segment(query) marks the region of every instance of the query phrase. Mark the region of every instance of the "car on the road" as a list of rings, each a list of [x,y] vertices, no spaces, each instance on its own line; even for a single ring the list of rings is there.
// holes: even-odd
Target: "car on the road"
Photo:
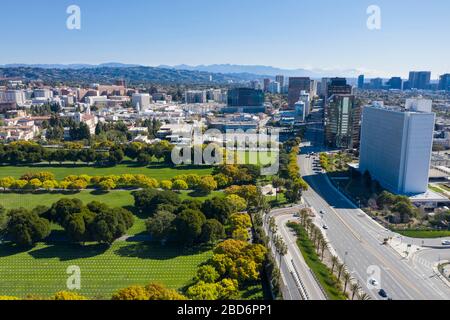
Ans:
[[[326,214],[326,212],[322,210],[321,209],[320,214]]]
[[[325,223],[323,226],[323,229],[328,230],[329,228]]]
[[[384,289],[380,289],[378,293],[381,297],[385,298],[389,297],[388,296],[385,290]]]
[[[442,243],[442,245],[446,246],[450,246],[450,240],[443,240]]]

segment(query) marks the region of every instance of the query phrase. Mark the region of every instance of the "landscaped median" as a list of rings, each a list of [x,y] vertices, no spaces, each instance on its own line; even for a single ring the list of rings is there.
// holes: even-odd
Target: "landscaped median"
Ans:
[[[321,261],[319,256],[312,241],[310,240],[306,231],[299,223],[289,223],[288,227],[295,231],[298,237],[297,244],[309,268],[312,270],[329,299],[334,300],[346,300],[347,298],[342,292],[341,286],[338,280],[327,266]]]

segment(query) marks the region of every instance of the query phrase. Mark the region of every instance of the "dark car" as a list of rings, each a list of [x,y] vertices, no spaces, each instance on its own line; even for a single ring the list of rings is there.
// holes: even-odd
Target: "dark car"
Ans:
[[[389,297],[388,296],[385,290],[383,289],[382,289],[378,292],[381,297],[385,298]]]

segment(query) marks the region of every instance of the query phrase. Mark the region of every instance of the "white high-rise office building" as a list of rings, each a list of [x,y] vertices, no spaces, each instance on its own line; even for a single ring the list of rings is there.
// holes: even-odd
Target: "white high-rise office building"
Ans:
[[[298,101],[295,105],[295,112],[298,117],[298,120],[302,122],[304,122],[306,118],[306,106],[305,102],[301,101]]]
[[[268,86],[268,91],[273,94],[277,94],[281,93],[281,86],[279,82],[275,81],[274,82],[270,82],[270,84]]]
[[[425,193],[428,188],[430,164],[433,144],[433,134],[435,119],[435,113],[412,110],[403,110],[399,108],[385,107],[377,106],[367,106],[363,108],[361,132],[360,159],[360,173],[368,171],[373,179],[377,180],[382,186],[392,192],[399,194],[411,195]]]
[[[307,117],[310,113],[310,101],[311,97],[309,93],[305,91],[301,91],[299,99],[299,101],[304,102],[305,106],[305,117]]]

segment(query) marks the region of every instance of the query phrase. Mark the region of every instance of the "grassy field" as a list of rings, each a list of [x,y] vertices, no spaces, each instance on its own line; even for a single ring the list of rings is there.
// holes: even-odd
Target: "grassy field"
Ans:
[[[86,174],[92,176],[119,175],[122,174],[142,174],[160,180],[170,179],[178,175],[187,174],[209,175],[212,171],[212,167],[194,167],[186,166],[174,167],[169,167],[161,165],[154,165],[146,167],[137,166],[133,163],[128,163],[122,164],[112,167],[103,167],[87,166],[83,164],[63,164],[61,165],[54,163],[52,165],[44,164],[25,166],[0,166],[0,178],[10,176],[15,178],[19,178],[24,174],[30,172],[36,172],[45,171],[52,172],[58,181],[69,175],[77,175]]]
[[[36,194],[28,193],[24,194],[10,193],[0,193],[0,205],[8,209],[23,207],[27,209],[31,209],[39,205],[49,206],[55,202],[63,198],[76,198],[86,203],[93,201],[103,202],[112,207],[122,207],[131,206],[135,203],[130,191],[113,191],[103,194],[96,194],[89,191],[80,191],[82,192],[65,194],[57,193],[48,193]]]
[[[8,244],[0,244],[0,295],[10,295],[24,297],[30,294],[47,297],[61,290],[67,290],[66,283],[68,276],[65,272],[69,266],[78,266],[81,270],[81,288],[80,293],[91,298],[102,299],[110,299],[112,293],[121,288],[133,285],[145,285],[151,282],[157,282],[162,283],[173,289],[179,289],[188,284],[195,274],[197,267],[212,256],[210,251],[188,251],[177,247],[167,246],[163,247],[156,244],[124,242],[116,242],[109,248],[102,245],[93,245],[86,247],[75,245],[62,244],[52,245],[40,244],[29,251],[21,252]]]
[[[297,234],[298,238],[297,243],[306,262],[309,267],[314,273],[325,291],[329,299],[334,300],[345,300],[347,299],[343,294],[339,287],[336,277],[332,274],[330,269],[323,263],[321,261],[315,250],[314,245],[308,237],[303,227],[297,224],[288,225],[293,228]]]
[[[407,237],[413,238],[426,239],[430,239],[446,237],[450,237],[450,230],[445,231],[419,230],[395,230],[395,232]]]
[[[65,198],[76,198],[86,203],[93,201],[103,202],[112,207],[126,207],[134,205],[134,200],[131,191],[109,191],[108,193],[100,194],[87,190],[76,193],[36,193],[27,193],[23,194],[13,193],[0,193],[0,205],[4,206],[7,209],[22,207],[29,209],[31,209],[39,205],[49,206],[60,199]],[[188,191],[183,191],[179,193],[182,200],[189,199],[196,199],[202,201],[217,196],[224,196],[223,192],[217,191],[212,192],[210,195],[197,197]]]

